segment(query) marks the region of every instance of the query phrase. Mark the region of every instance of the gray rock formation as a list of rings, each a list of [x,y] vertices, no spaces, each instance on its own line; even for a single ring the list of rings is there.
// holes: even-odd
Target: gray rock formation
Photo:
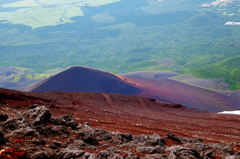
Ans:
[[[204,143],[201,139],[195,138],[195,139],[179,137],[170,132],[166,137],[162,137],[156,134],[142,135],[136,136],[129,133],[115,133],[106,131],[102,129],[95,129],[87,122],[80,124],[69,115],[65,115],[56,117],[52,117],[51,111],[47,108],[43,106],[33,105],[21,112],[16,118],[12,119],[5,117],[0,119],[0,145],[2,149],[0,152],[0,158],[7,155],[13,156],[17,154],[22,158],[31,159],[54,159],[70,159],[74,158],[79,159],[150,159],[208,159],[220,157],[227,159],[239,159],[240,153],[240,143],[210,144]],[[168,140],[175,144],[171,145],[167,144]]]

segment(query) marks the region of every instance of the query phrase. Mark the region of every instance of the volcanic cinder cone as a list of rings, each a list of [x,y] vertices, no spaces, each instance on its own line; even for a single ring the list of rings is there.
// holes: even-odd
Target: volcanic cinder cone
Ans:
[[[166,102],[173,102],[165,98],[157,95],[151,92],[140,89],[136,85],[126,82],[123,77],[119,76],[106,72],[98,70],[85,67],[74,66],[60,73],[42,81],[24,88],[20,91],[33,92],[50,92],[54,91],[71,92],[96,92],[113,93],[117,93],[127,95],[134,95],[147,97],[157,99],[155,100]]]

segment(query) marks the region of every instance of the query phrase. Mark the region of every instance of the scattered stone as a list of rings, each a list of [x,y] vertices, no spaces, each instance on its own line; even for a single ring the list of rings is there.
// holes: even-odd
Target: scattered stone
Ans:
[[[170,132],[166,137],[161,137],[157,134],[135,136],[129,133],[113,133],[100,129],[93,129],[88,122],[83,123],[82,125],[79,123],[69,115],[65,115],[57,117],[51,117],[52,115],[51,111],[46,107],[37,105],[33,105],[24,110],[14,119],[0,119],[0,158],[4,158],[8,159],[12,158],[17,159],[50,159],[54,158],[59,159],[70,159],[74,158],[79,159],[159,159],[209,159],[214,158],[239,159],[240,153],[240,143],[218,144],[206,144],[201,139],[195,138],[195,139],[179,137]],[[167,146],[165,144],[167,140],[173,140],[176,145]]]

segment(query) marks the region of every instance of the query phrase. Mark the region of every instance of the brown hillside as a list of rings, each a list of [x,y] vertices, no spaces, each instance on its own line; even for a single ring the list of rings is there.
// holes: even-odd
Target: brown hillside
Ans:
[[[50,108],[54,116],[66,114],[71,114],[79,123],[90,122],[93,127],[98,128],[102,128],[109,131],[117,131],[126,133],[128,132],[135,135],[156,133],[162,136],[166,136],[170,132],[183,137],[200,138],[207,142],[231,142],[240,141],[240,136],[238,132],[240,131],[239,116],[235,115],[220,115],[213,113],[205,112],[183,107],[177,104],[169,104],[157,102],[147,98],[133,96],[129,96],[117,94],[97,93],[69,92],[55,92],[49,93],[24,92],[2,89],[0,89],[0,109],[2,113],[7,112],[10,117],[16,116],[18,111],[20,111],[33,104],[45,105]]]

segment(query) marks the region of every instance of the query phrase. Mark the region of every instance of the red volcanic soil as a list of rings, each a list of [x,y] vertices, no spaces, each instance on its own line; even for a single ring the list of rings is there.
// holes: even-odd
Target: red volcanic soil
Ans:
[[[136,77],[132,76],[124,76],[128,82],[133,83],[139,88],[148,91],[150,91],[163,98],[168,98],[170,102],[171,101],[175,103],[179,103],[183,105],[188,107],[193,108],[200,110],[204,110],[214,112],[219,112],[227,110],[235,110],[240,108],[240,100],[236,100],[239,99],[239,95],[240,93],[234,92],[232,96],[228,96],[220,93],[205,89],[193,86],[176,81],[169,79],[155,79]]]
[[[214,113],[206,112],[184,107],[180,105],[157,102],[151,99],[147,98],[117,94],[97,93],[69,92],[35,93],[37,92],[23,92],[4,89],[0,89],[0,112],[7,112],[10,117],[16,116],[18,112],[33,104],[45,105],[52,111],[54,116],[69,114],[73,116],[79,123],[90,122],[92,127],[98,128],[102,128],[109,131],[117,131],[125,133],[131,133],[134,135],[147,134],[151,134],[155,133],[165,137],[170,131],[178,136],[194,138],[196,137],[202,139],[206,142],[233,142],[240,141],[240,123],[240,117],[236,115],[219,115]]]

